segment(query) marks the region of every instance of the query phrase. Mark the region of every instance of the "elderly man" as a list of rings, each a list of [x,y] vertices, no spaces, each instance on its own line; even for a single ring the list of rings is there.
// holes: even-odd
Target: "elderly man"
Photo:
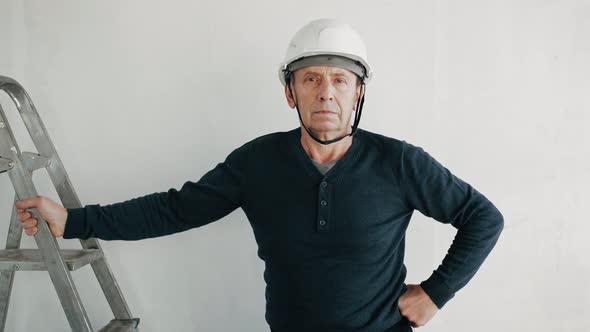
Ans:
[[[336,20],[323,19],[310,22],[296,33],[289,46],[279,74],[289,106],[297,110],[301,127],[285,132],[277,132],[259,137],[237,148],[197,182],[187,181],[179,191],[173,189],[106,206],[90,205],[77,209],[68,209],[42,196],[16,202],[19,219],[28,236],[37,233],[37,222],[26,209],[36,207],[56,237],[133,240],[162,236],[202,226],[220,219],[239,207],[243,209],[253,229],[260,258],[265,262],[266,300],[266,319],[273,331],[325,331],[402,332],[426,324],[474,275],[496,243],[503,228],[503,217],[496,207],[482,194],[453,174],[420,147],[358,128],[367,83],[372,75],[362,40],[350,26]],[[421,284],[405,284],[406,270],[404,263],[405,233],[414,210],[458,229],[456,237],[441,265]]]

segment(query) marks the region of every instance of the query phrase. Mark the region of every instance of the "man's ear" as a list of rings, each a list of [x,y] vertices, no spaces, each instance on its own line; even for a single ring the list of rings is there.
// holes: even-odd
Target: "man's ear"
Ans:
[[[290,107],[291,108],[295,108],[295,101],[290,93],[288,84],[290,84],[290,81],[287,85],[286,83],[284,87],[285,89],[285,94],[288,104]]]

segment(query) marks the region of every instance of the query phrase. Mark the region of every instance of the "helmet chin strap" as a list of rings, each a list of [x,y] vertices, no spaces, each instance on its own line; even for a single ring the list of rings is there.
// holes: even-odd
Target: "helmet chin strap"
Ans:
[[[361,89],[363,93],[361,99],[357,104],[354,123],[351,127],[351,133],[345,135],[334,139],[328,140],[321,140],[314,135],[303,122],[298,106],[298,103],[291,88],[291,79],[292,71],[286,71],[285,76],[285,80],[292,98],[293,98],[298,115],[301,123],[309,135],[313,139],[317,142],[323,145],[328,145],[339,141],[343,139],[348,136],[353,136],[357,131],[358,125],[360,121],[363,106],[364,102],[365,93],[364,88],[365,86],[364,79],[361,84]]]

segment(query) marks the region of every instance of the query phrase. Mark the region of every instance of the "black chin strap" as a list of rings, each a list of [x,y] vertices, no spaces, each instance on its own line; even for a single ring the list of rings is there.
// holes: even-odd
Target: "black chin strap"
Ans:
[[[343,139],[348,136],[352,136],[356,133],[360,120],[365,97],[365,84],[363,79],[361,85],[361,89],[362,95],[361,99],[357,104],[354,123],[351,127],[351,133],[334,139],[328,140],[321,140],[314,136],[310,130],[305,125],[303,121],[298,107],[298,103],[294,96],[290,83],[291,79],[292,73],[291,71],[285,71],[285,80],[290,92],[291,96],[295,102],[295,106],[301,123],[309,135],[317,142],[324,145],[328,145],[339,141]]]

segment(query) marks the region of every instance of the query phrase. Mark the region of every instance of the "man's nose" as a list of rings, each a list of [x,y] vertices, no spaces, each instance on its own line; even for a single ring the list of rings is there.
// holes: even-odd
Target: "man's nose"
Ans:
[[[329,100],[332,101],[334,97],[334,88],[331,82],[330,82],[326,80],[322,80],[321,84],[319,86],[319,91],[318,95],[321,101],[325,101]]]

